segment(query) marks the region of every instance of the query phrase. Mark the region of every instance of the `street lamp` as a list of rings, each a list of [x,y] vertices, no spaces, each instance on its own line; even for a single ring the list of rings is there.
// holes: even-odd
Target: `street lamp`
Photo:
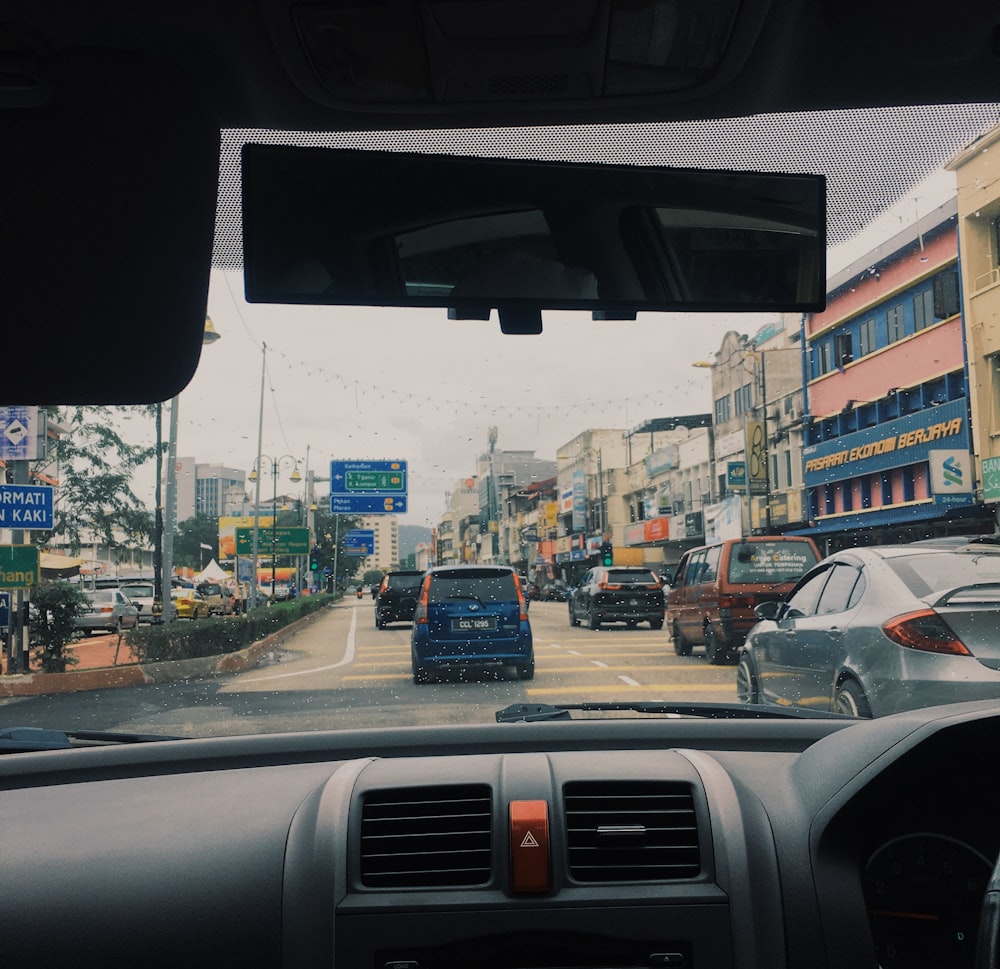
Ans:
[[[276,585],[276,567],[277,485],[277,481],[281,466],[287,462],[293,469],[290,476],[291,481],[297,483],[302,480],[302,476],[298,470],[298,459],[288,453],[279,457],[270,457],[262,454],[254,461],[254,466],[249,475],[249,480],[258,482],[260,473],[264,468],[262,462],[267,461],[273,481],[271,554],[272,568],[271,595],[274,596]],[[254,539],[253,543],[255,551],[258,549],[259,501],[255,511]],[[254,562],[254,588],[256,591],[257,579],[257,562],[255,553]]]

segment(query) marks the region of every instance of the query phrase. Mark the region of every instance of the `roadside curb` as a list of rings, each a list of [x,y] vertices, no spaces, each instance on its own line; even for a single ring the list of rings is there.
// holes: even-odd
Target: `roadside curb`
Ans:
[[[99,668],[59,673],[41,673],[17,674],[0,676],[0,699],[161,684],[210,677],[214,675],[244,672],[257,666],[267,652],[326,614],[332,606],[328,606],[298,620],[241,650],[235,652],[194,659]]]

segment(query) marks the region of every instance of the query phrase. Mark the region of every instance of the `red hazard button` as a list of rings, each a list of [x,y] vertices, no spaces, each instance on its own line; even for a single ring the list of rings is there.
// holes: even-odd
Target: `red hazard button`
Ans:
[[[536,893],[551,891],[548,815],[548,803],[543,800],[509,801],[511,857],[511,886],[514,893]]]

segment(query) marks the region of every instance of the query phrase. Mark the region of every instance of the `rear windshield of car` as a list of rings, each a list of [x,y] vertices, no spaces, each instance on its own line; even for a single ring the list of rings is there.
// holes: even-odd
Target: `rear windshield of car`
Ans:
[[[775,542],[762,542],[752,541],[735,545],[731,551],[728,574],[729,583],[736,584],[787,583],[796,581],[819,560],[810,543],[785,541]]]
[[[423,573],[415,573],[411,575],[391,575],[388,577],[387,588],[397,591],[404,592],[416,592],[419,588],[423,577]]]
[[[152,597],[154,594],[153,585],[130,585],[121,587],[122,593],[128,597],[133,598]]]
[[[610,583],[627,583],[658,584],[658,578],[648,570],[635,568],[632,569],[613,569],[608,572],[606,580]]]
[[[108,603],[114,601],[114,590],[96,590],[87,593],[88,597],[94,602]]]
[[[472,569],[459,572],[434,573],[430,583],[429,602],[440,602],[455,599],[475,599],[483,602],[510,601],[518,599],[513,573],[487,569]]]
[[[916,596],[921,597],[948,590],[979,583],[1000,583],[1000,555],[997,551],[969,552],[962,550],[887,559],[889,566]],[[995,590],[980,590],[989,594],[990,598],[1000,598],[1000,584]]]

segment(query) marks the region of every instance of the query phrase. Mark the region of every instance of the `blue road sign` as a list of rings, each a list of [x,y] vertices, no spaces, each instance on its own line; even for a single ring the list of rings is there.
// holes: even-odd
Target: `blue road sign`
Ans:
[[[331,493],[330,498],[330,514],[372,514],[405,513],[407,509],[407,495],[373,495],[369,494],[341,495]]]
[[[0,629],[5,629],[9,628],[10,622],[10,592],[0,592]]]
[[[34,460],[38,458],[37,440],[39,429],[38,406],[0,406],[0,460]]]
[[[402,460],[394,461],[347,461],[337,460],[331,462],[330,485],[330,494],[347,495],[357,494],[376,495],[395,495],[405,494],[407,490],[407,462]]]
[[[345,554],[364,555],[374,554],[375,530],[355,529],[345,533],[343,540]]]
[[[0,485],[0,528],[50,530],[54,527],[53,500],[53,488],[49,486],[25,485]]]

